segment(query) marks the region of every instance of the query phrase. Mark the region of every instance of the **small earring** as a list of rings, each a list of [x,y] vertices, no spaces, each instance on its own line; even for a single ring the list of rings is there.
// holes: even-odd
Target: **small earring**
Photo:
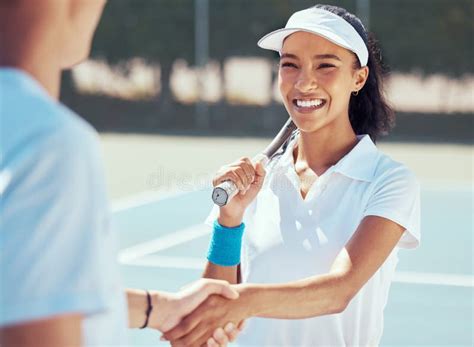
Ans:
[[[354,96],[357,96],[359,94],[359,90],[355,91],[354,90],[351,94]]]

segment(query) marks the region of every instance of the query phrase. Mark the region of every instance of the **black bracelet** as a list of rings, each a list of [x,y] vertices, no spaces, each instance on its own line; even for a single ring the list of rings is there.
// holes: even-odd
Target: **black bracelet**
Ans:
[[[142,329],[143,329],[147,327],[148,325],[149,317],[151,312],[153,308],[151,301],[151,297],[149,292],[147,291],[146,290],[147,300],[147,306],[146,315],[146,319],[142,327],[139,328]]]

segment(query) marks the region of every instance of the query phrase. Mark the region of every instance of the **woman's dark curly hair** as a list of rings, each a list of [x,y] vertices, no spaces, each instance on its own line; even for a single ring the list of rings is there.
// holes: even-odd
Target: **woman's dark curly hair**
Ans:
[[[374,36],[366,31],[360,19],[346,10],[336,6],[319,4],[314,7],[334,13],[346,21],[357,31],[364,41],[368,49],[369,56],[367,65],[369,69],[369,76],[364,86],[359,92],[357,96],[352,94],[349,105],[349,117],[352,127],[356,134],[369,134],[374,143],[379,136],[387,133],[393,127],[395,120],[395,114],[393,110],[386,101],[383,92],[383,80],[385,72],[382,66],[381,59],[381,53]],[[354,68],[361,68],[360,63],[358,59],[355,59]]]

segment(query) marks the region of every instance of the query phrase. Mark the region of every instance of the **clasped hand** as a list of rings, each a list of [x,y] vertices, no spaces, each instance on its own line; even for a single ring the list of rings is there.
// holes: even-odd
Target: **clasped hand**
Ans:
[[[167,331],[163,334],[163,338],[169,341],[173,347],[195,347],[200,347],[205,346],[209,347],[226,346],[228,342],[234,341],[240,331],[242,330],[244,321],[247,317],[245,310],[240,298],[232,299],[226,298],[220,295],[210,295],[207,299],[202,302],[196,309],[180,321],[174,328]]]

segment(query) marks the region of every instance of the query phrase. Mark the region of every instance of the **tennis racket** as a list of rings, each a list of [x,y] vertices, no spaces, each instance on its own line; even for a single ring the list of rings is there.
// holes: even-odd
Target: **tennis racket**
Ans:
[[[296,130],[296,126],[290,118],[284,125],[269,145],[259,154],[252,159],[252,163],[261,162],[265,168],[276,153],[281,147],[290,137],[294,130]],[[227,180],[214,187],[212,194],[212,199],[217,206],[224,206],[237,194],[238,190],[237,186],[231,180]]]

